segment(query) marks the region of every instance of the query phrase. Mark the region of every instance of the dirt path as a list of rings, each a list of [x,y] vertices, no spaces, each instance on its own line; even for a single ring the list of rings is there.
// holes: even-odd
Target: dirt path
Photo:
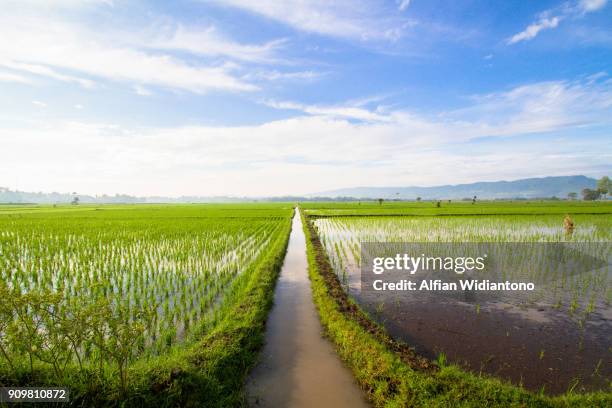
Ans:
[[[367,407],[361,391],[355,383],[350,370],[344,366],[336,354],[330,342],[322,336],[322,329],[313,301],[308,277],[305,238],[302,228],[299,212],[295,213],[288,249],[275,292],[274,305],[267,322],[266,343],[261,355],[261,361],[251,374],[247,383],[247,392],[249,405],[255,407]]]

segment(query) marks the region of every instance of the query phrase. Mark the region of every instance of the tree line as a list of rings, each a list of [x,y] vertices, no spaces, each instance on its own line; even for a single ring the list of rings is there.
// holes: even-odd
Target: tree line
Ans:
[[[596,189],[585,188],[581,190],[582,199],[588,201],[597,200],[601,198],[607,198],[608,194],[612,193],[612,180],[608,176],[604,176],[597,181]],[[577,193],[571,191],[568,195],[568,199],[573,200],[577,199]]]

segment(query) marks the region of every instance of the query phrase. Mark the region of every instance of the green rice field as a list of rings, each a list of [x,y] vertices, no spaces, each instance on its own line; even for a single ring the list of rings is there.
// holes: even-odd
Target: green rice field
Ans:
[[[441,203],[439,208],[436,202],[414,203],[389,202],[385,203],[364,202],[360,203],[325,203],[305,206],[332,266],[345,291],[394,337],[415,347],[418,353],[434,360],[441,356],[472,371],[491,374],[536,391],[558,394],[570,390],[606,390],[610,388],[612,360],[610,352],[612,333],[612,250],[612,207],[610,203],[522,202]],[[547,281],[528,294],[516,292],[494,297],[475,293],[461,294],[453,298],[412,293],[398,294],[391,299],[363,293],[360,285],[362,243],[471,243],[563,243],[581,251],[591,251],[604,265],[586,273],[576,274],[538,261],[537,246],[523,260],[514,260],[514,268],[521,262],[532,280]],[[567,217],[573,226],[570,232],[565,225]],[[510,277],[517,270],[509,270]]]
[[[575,400],[579,406],[608,399],[611,385],[612,283],[610,268],[612,233],[612,203],[555,201],[476,202],[365,202],[301,202],[314,300],[324,326],[370,401],[376,406],[404,404],[422,397],[425,405],[448,398],[464,398],[471,403],[508,400],[510,406],[519,406],[525,401],[543,401],[544,406],[557,406],[559,401]],[[247,203],[241,204],[159,205],[0,205],[0,383],[5,386],[69,386],[74,406],[116,406],[119,401],[130,406],[237,406],[244,405],[244,382],[264,342],[265,324],[289,238],[294,203]],[[363,243],[533,243],[575,245],[607,263],[585,273],[561,275],[555,268],[531,263],[530,278],[546,277],[547,284],[528,294],[513,293],[490,297],[473,293],[448,296],[403,294],[383,299],[362,294],[360,279]],[[371,362],[398,358],[394,349],[400,343],[410,347],[427,369],[398,362],[379,366],[388,382],[368,380],[376,377]],[[316,271],[326,269],[326,261],[352,306],[340,306],[339,293]],[[455,384],[442,386],[446,367],[450,367]],[[414,391],[425,384],[428,391]]]
[[[184,205],[96,206],[0,206],[0,311],[2,326],[0,330],[0,377],[3,383],[32,384],[65,384],[78,376],[92,378],[79,385],[86,389],[100,384],[126,392],[134,375],[133,365],[157,366],[158,362],[181,353],[220,327],[233,312],[232,305],[249,295],[249,286],[270,257],[282,257],[293,210],[291,205],[263,204],[259,205]]]

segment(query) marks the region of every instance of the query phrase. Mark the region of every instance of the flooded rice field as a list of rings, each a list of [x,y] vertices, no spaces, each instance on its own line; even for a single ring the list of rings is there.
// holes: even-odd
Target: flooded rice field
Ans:
[[[573,217],[575,228],[569,232],[564,228],[563,216],[544,216],[418,217],[338,217],[316,219],[315,224],[338,277],[352,297],[393,336],[415,347],[419,353],[432,359],[443,359],[460,365],[474,372],[494,375],[533,390],[555,395],[569,390],[580,391],[608,389],[612,375],[612,254],[610,243],[612,235],[612,220],[606,215],[583,215]],[[537,283],[534,292],[496,292],[460,291],[450,292],[400,291],[382,296],[378,293],[361,289],[362,244],[379,242],[464,243],[538,243],[569,246],[585,251],[591,249],[598,262],[576,274],[571,270],[576,266],[540,261],[548,257],[523,256],[523,263],[532,259],[540,260],[524,268],[530,279]],[[518,256],[511,267],[504,268],[518,274],[520,260]]]
[[[53,218],[41,220],[13,219],[5,217],[0,225],[0,277],[8,287],[21,293],[28,293],[33,290],[60,291],[64,297],[63,305],[76,309],[98,299],[110,299],[115,306],[125,308],[126,319],[142,321],[146,334],[145,347],[148,354],[160,354],[189,335],[191,329],[206,317],[213,317],[219,303],[236,277],[251,267],[266,248],[279,229],[282,221],[271,218],[250,219],[248,224],[238,218],[218,220],[213,218],[176,219],[149,221],[130,220],[66,219],[59,223]]]

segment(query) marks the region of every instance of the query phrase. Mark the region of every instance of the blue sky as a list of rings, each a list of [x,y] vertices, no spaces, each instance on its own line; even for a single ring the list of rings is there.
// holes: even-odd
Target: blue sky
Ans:
[[[605,0],[548,1],[503,1],[245,0],[125,1],[117,0],[3,0],[0,29],[0,186],[31,191],[75,191],[88,194],[187,195],[231,195],[244,196],[301,194],[343,187],[431,185],[555,175],[583,174],[596,177],[612,173],[612,6]]]

